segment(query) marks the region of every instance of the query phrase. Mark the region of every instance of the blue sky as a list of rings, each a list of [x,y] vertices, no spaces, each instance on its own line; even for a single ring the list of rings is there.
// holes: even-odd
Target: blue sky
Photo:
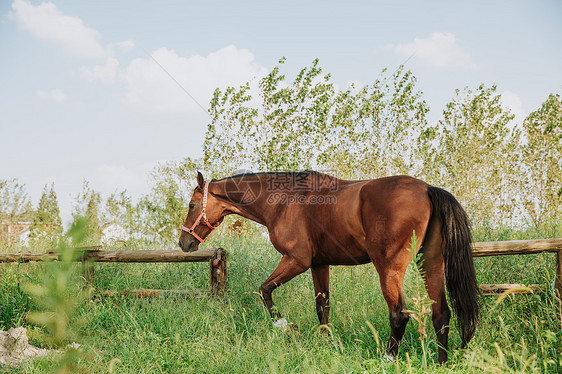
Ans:
[[[446,103],[453,97],[455,89],[495,84],[519,120],[538,107],[550,93],[562,91],[562,1],[409,1],[301,2],[216,1],[211,2],[169,1],[162,2],[122,1],[17,0],[0,2],[0,179],[17,178],[26,185],[34,203],[38,201],[43,186],[54,182],[64,216],[69,218],[72,197],[80,191],[83,179],[88,180],[93,188],[105,194],[126,188],[135,198],[149,191],[149,172],[156,162],[199,156],[208,118],[204,111],[188,97],[152,59],[150,54],[206,108],[212,92],[216,87],[236,86],[267,73],[283,55],[288,59],[283,69],[290,77],[317,58],[339,87],[345,87],[350,82],[369,84],[375,80],[383,68],[395,69],[413,54],[406,66],[413,71],[430,107],[430,121],[437,121]]]

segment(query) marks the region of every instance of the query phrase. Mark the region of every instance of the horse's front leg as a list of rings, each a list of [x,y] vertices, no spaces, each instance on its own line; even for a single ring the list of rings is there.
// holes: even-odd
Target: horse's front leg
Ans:
[[[296,276],[302,273],[308,269],[308,266],[297,261],[293,258],[284,254],[278,266],[268,279],[261,285],[260,290],[263,301],[271,317],[277,321],[273,324],[278,327],[282,327],[284,330],[289,326],[286,320],[281,315],[278,309],[276,308],[272,298],[272,292],[279,286],[294,278]]]

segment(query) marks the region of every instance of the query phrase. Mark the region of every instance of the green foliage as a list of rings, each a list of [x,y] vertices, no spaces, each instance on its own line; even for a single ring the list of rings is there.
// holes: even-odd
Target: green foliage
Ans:
[[[104,207],[101,216],[101,220],[105,226],[109,224],[117,224],[126,227],[133,227],[134,225],[135,214],[136,214],[134,205],[131,197],[127,195],[125,190],[118,193],[112,193],[104,202]]]
[[[139,210],[139,206],[133,202],[132,198],[127,194],[126,190],[119,192],[115,192],[105,199],[103,203],[103,208],[101,212],[101,218],[102,226],[105,230],[102,239],[102,245],[120,243],[126,245],[131,241],[131,234],[138,237],[143,225]]]
[[[318,67],[318,60],[314,60],[312,66],[302,69],[290,86],[285,83],[285,76],[281,74],[279,65],[259,82],[255,97],[251,96],[252,89],[249,83],[237,89],[229,88],[223,92],[216,90],[212,100],[210,112],[212,121],[208,128],[204,145],[204,165],[222,173],[230,173],[241,165],[247,164],[257,170],[268,170],[297,169],[318,167],[317,160],[326,149],[326,130],[329,125],[329,114],[335,95],[334,87],[329,81],[329,75],[322,76],[322,69]],[[283,65],[285,60],[281,59],[278,64]]]
[[[24,185],[19,183],[17,179],[8,179],[6,180],[0,179],[0,246],[4,248],[11,248],[15,243],[15,238],[9,236],[8,229],[10,225],[19,224],[26,224],[31,220],[32,214],[32,206]]]
[[[418,243],[418,239],[414,230],[408,250],[412,253],[412,260],[408,267],[406,276],[409,280],[405,293],[410,295],[409,302],[413,307],[404,311],[410,314],[411,319],[417,324],[417,331],[422,351],[422,369],[427,372],[427,359],[429,347],[427,343],[428,335],[426,328],[431,314],[431,305],[435,302],[429,298],[426,291],[424,279],[424,274],[422,268],[422,262],[421,243]]]
[[[85,231],[87,235],[83,242],[85,244],[99,244],[102,234],[102,224],[100,214],[102,199],[101,194],[90,187],[89,183],[84,180],[81,193],[76,196],[72,214],[74,221],[77,221],[78,219],[85,218],[88,227]]]
[[[353,86],[339,93],[334,104],[334,111],[332,119],[332,137],[334,141],[330,150],[331,154],[324,158],[328,169],[335,169],[344,178],[373,178],[397,174],[416,174],[419,167],[419,153],[412,143],[427,126],[425,115],[429,110],[420,92],[415,87],[416,79],[412,73],[401,67],[389,76],[386,69],[381,72],[382,76],[371,85],[358,89]]]
[[[26,319],[37,328],[32,330],[31,336],[51,348],[64,348],[60,354],[55,372],[60,373],[69,373],[78,371],[77,363],[82,355],[76,343],[80,338],[79,330],[84,321],[76,315],[78,308],[82,307],[90,294],[84,290],[79,277],[76,273],[73,262],[80,254],[75,249],[62,242],[58,250],[61,256],[61,261],[45,263],[45,271],[40,278],[24,283],[23,290],[31,296],[35,307],[26,314]],[[74,246],[79,245],[89,236],[87,232],[89,224],[88,220],[84,218],[78,218],[71,227],[68,233]]]
[[[62,224],[58,202],[53,183],[49,189],[46,184],[36,210],[33,215],[33,218],[29,236],[32,241],[35,245],[51,247],[55,244],[62,233]]]
[[[551,94],[538,110],[531,113],[525,120],[523,124],[523,135],[527,142],[522,145],[522,160],[520,164],[520,177],[524,208],[536,228],[548,223],[553,224],[562,214],[562,103],[559,95]]]
[[[32,210],[30,200],[24,185],[19,183],[17,179],[9,179],[7,180],[0,180],[0,220],[7,220],[11,222],[23,221],[27,221],[30,219]]]
[[[484,225],[491,223],[502,225],[509,223],[515,208],[514,199],[516,195],[514,175],[515,171],[510,163],[516,157],[519,133],[510,131],[509,125],[514,116],[502,106],[500,95],[496,93],[496,85],[488,88],[481,84],[475,92],[468,89],[461,91],[457,90],[455,98],[447,106],[443,113],[443,119],[436,125],[425,131],[419,141],[426,144],[433,143],[432,148],[428,146],[422,174],[423,178],[430,183],[447,189],[457,197],[476,225]]]
[[[537,368],[544,373],[558,373],[562,368],[562,333],[555,303],[549,294],[513,295],[496,305],[497,295],[483,300],[481,324],[468,350],[459,351],[460,338],[454,328],[451,332],[448,367],[440,367],[437,363],[437,350],[435,335],[430,321],[425,321],[427,370],[424,369],[423,352],[418,333],[419,325],[410,321],[396,362],[386,363],[382,359],[390,333],[387,306],[380,291],[379,282],[373,265],[331,268],[331,336],[326,337],[318,333],[318,322],[314,307],[314,292],[310,272],[304,274],[275,290],[274,298],[284,316],[299,325],[299,337],[286,335],[274,329],[257,291],[261,283],[275,269],[280,256],[266,239],[260,237],[244,238],[213,236],[213,246],[219,244],[229,250],[229,292],[222,298],[207,297],[187,298],[170,296],[151,299],[124,297],[98,298],[78,305],[70,321],[79,342],[88,356],[79,358],[76,362],[86,367],[88,372],[107,372],[112,368],[116,373],[169,372],[183,373],[268,372],[296,373],[307,372],[339,373],[343,372],[472,373],[495,367],[508,374],[524,368]],[[209,269],[207,263],[139,264],[101,264],[96,264],[95,286],[101,289],[157,288],[176,289],[205,289],[209,287]],[[477,259],[478,280],[482,283],[500,283],[506,273],[515,273],[520,282],[535,282],[536,275],[551,280],[554,273],[551,255],[542,256],[503,256],[492,267]],[[15,372],[50,373],[61,357],[55,355],[22,364]],[[413,265],[405,280],[408,310],[415,310],[412,299],[419,280]],[[15,308],[10,305],[20,301],[16,298],[3,297],[0,311]],[[0,273],[3,286],[8,284],[6,277],[15,271],[15,266]],[[33,271],[33,278],[41,279],[48,274],[48,268]],[[1,291],[17,297],[17,289],[5,287]],[[503,361],[499,360],[496,345],[502,351]],[[89,323],[73,325],[82,317]],[[70,289],[81,284],[68,282]]]
[[[178,162],[169,162],[157,165],[152,174],[154,184],[151,193],[141,199],[138,205],[138,210],[140,226],[138,231],[147,237],[159,237],[167,242],[171,242],[175,243],[179,234],[178,229],[183,222],[187,213],[191,194],[195,186],[195,179],[196,171],[201,169],[201,163],[188,158]]]
[[[380,176],[390,173],[405,173],[413,170],[415,156],[407,140],[412,139],[425,125],[425,115],[428,110],[420,92],[415,89],[415,78],[412,73],[401,68],[385,79],[379,79],[372,85],[357,89],[353,86],[344,91],[338,92],[330,81],[330,75],[323,75],[317,59],[309,67],[303,68],[291,84],[285,83],[286,77],[280,73],[280,66],[276,67],[254,87],[249,82],[237,89],[229,88],[223,92],[217,90],[211,102],[210,112],[212,120],[208,128],[204,145],[204,166],[215,173],[228,174],[242,165],[247,165],[255,170],[296,170],[309,168],[337,170],[342,177],[369,176]]]

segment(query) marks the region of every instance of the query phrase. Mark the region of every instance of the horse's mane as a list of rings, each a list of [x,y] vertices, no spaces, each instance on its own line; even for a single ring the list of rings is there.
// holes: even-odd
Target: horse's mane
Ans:
[[[321,175],[327,177],[325,178],[329,178],[338,179],[335,177],[327,174],[312,170],[305,170],[301,171],[276,171],[256,172],[246,171],[229,176],[218,179],[212,179],[212,182],[218,182],[230,179],[240,178],[244,177],[255,176],[288,175],[295,176],[301,176],[305,174],[307,175]]]
[[[331,175],[312,170],[304,170],[302,171],[278,171],[256,172],[245,172],[225,177],[218,179],[212,179],[211,182],[218,182],[235,179],[242,178],[247,178],[253,176],[259,177],[262,176],[278,176],[294,178],[305,179],[310,180],[313,176],[321,177],[322,185],[328,187],[334,184],[334,183],[338,183],[339,179]]]

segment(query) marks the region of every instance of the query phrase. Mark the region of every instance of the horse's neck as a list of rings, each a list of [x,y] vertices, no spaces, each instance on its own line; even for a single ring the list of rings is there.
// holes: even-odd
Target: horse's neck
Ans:
[[[232,203],[228,210],[233,213],[241,216],[263,225],[266,225],[266,219],[263,211],[256,206],[258,204],[238,204]]]
[[[234,201],[226,192],[224,186],[221,186],[221,191],[219,194],[222,198],[226,214],[224,215],[233,214],[237,214],[243,217],[251,220],[263,225],[266,225],[266,215],[267,211],[270,207],[267,203],[267,197],[261,196],[264,194],[260,194],[255,201],[250,202]]]

